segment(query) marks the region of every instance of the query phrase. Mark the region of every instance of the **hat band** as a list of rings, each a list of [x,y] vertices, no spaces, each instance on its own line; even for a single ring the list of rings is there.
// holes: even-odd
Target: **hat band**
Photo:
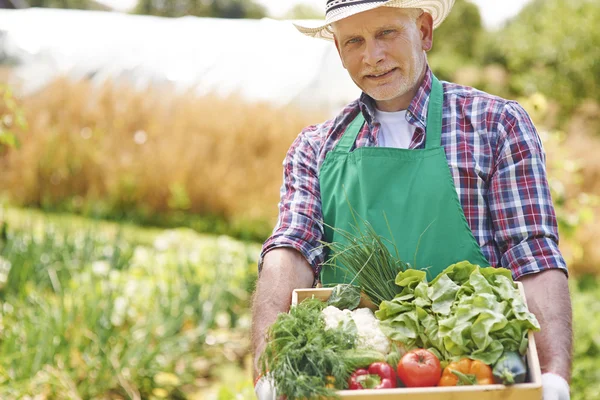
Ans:
[[[363,4],[368,3],[383,3],[389,0],[329,0],[326,5],[326,15],[331,11],[344,7],[346,7]]]

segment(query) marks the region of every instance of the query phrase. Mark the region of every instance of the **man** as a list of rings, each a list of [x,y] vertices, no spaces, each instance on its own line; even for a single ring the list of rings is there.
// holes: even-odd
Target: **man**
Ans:
[[[293,288],[312,287],[318,278],[325,284],[347,281],[350,277],[331,268],[321,268],[326,256],[320,244],[320,240],[337,241],[336,233],[325,226],[349,230],[351,218],[348,203],[383,236],[390,229],[402,259],[411,260],[419,243],[417,265],[427,265],[434,276],[447,266],[464,259],[479,265],[510,268],[514,278],[523,283],[530,309],[538,318],[542,330],[535,336],[543,375],[544,400],[568,400],[572,350],[571,309],[566,266],[558,248],[557,224],[546,177],[542,144],[528,115],[518,104],[469,88],[437,80],[428,67],[426,53],[432,48],[434,30],[450,12],[454,0],[327,0],[325,25],[315,27],[296,26],[303,34],[334,41],[343,65],[363,94],[331,120],[305,129],[292,144],[284,162],[284,181],[281,193],[279,221],[272,235],[264,244],[259,265],[260,272],[253,308],[253,347],[256,361],[265,347],[265,331],[280,312],[288,312]],[[259,398],[265,398],[268,386],[263,378],[256,387]]]

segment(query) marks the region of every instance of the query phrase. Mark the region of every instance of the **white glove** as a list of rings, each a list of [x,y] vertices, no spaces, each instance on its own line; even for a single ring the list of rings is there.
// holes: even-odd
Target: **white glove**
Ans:
[[[255,393],[258,400],[276,400],[277,398],[274,384],[272,380],[267,377],[262,376],[257,382],[255,386]]]
[[[560,376],[556,374],[550,373],[546,373],[542,375],[543,400],[570,400],[570,388],[568,383],[565,379]]]

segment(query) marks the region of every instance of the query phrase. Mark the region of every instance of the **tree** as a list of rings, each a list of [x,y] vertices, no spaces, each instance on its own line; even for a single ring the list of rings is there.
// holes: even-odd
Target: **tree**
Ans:
[[[453,74],[461,67],[474,62],[482,37],[485,32],[483,28],[479,8],[474,4],[465,0],[456,0],[451,12],[444,22],[434,32],[434,45],[428,56],[430,64],[435,73],[442,79],[448,80],[452,80]]]
[[[600,24],[600,10],[597,0],[535,0],[529,4],[499,32],[490,33],[484,49],[483,62],[502,64],[511,74],[511,90],[517,95],[527,96],[539,92],[561,104],[561,113],[564,118],[588,98],[600,104]]]
[[[134,12],[138,14],[151,15],[167,17],[179,17],[189,15],[203,17],[234,18],[261,18],[267,15],[264,7],[256,3],[252,0],[140,0]]]

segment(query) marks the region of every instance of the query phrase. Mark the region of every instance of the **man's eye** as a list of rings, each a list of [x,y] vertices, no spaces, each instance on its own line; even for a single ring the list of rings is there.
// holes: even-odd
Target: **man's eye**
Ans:
[[[382,35],[386,35],[390,34],[394,32],[394,30],[389,29],[391,30],[386,30],[382,31],[381,35],[382,33]]]
[[[360,42],[360,38],[352,38],[347,41],[347,44],[355,44]]]

